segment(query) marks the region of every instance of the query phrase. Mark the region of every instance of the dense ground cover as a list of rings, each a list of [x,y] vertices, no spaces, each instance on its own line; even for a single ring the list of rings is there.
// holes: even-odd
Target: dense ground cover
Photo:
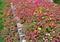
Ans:
[[[2,15],[3,19],[1,21],[3,20],[4,22],[2,23],[4,23],[3,27],[3,31],[2,29],[0,34],[4,35],[3,36],[2,40],[4,37],[4,42],[19,42],[19,38],[16,24],[17,22],[18,21],[14,19],[12,11],[10,4],[10,2],[13,2],[15,10],[14,9],[14,13],[16,16],[18,20],[19,18],[19,21],[22,25],[23,23],[22,32],[25,33],[25,37],[28,42],[60,42],[60,4],[56,4],[51,2],[47,0],[29,0],[31,1],[27,0],[15,0],[17,1],[11,0],[7,0],[8,5],[7,3],[5,6],[4,11]]]
[[[4,34],[3,36],[1,32],[3,29],[3,24],[2,15],[4,7],[5,1],[4,0],[0,0],[0,42],[4,42]]]

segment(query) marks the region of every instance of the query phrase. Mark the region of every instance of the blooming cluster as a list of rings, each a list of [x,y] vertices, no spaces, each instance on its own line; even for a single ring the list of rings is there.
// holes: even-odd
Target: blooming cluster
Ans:
[[[16,1],[17,2],[13,1],[14,2],[14,8],[15,8],[14,13],[18,17],[18,19],[21,19],[19,20],[20,23],[23,24],[23,27],[24,29],[21,30],[24,31],[26,40],[29,42],[60,42],[60,4],[56,4],[48,1],[48,0],[47,1],[46,0],[44,1],[44,0],[21,0],[21,1]],[[10,20],[7,21],[8,23],[9,21],[12,22],[12,24],[17,21],[13,19],[13,16],[10,17],[10,15],[13,15],[11,14],[10,10],[7,13],[9,18],[8,19],[10,19]],[[11,28],[7,28],[15,33],[14,31],[16,31],[16,27],[15,26]],[[13,42],[9,39],[10,35],[7,36],[7,39],[9,39],[10,41]],[[17,35],[14,34],[14,35],[16,38],[19,38]],[[13,33],[11,34],[13,36]],[[10,24],[11,26],[13,26]],[[11,19],[12,18],[12,20]],[[5,29],[7,29],[5,28]],[[10,12],[10,13],[9,12]],[[9,13],[9,14],[8,13]],[[8,25],[9,25],[9,24]],[[12,38],[11,39],[12,39]]]

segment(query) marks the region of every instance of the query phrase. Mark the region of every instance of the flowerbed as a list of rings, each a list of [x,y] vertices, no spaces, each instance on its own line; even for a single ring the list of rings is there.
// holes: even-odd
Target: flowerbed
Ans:
[[[15,7],[14,14],[19,18],[17,19],[21,19],[18,21],[22,24],[23,24],[22,30],[24,34],[25,32],[25,37],[28,42],[60,42],[60,4],[56,4],[51,2],[47,0],[47,3],[46,0],[45,1],[41,0],[32,0],[28,1],[30,0],[24,0],[26,1],[20,0],[22,1],[14,1],[14,9]],[[12,14],[10,6],[6,7],[8,8],[4,8],[6,9],[3,15],[5,21],[4,26],[4,30],[6,31],[3,31],[6,36],[6,37],[5,41],[8,42],[19,42],[19,38],[17,31],[17,27],[16,24],[17,20],[15,20]],[[17,37],[18,39],[16,39]]]

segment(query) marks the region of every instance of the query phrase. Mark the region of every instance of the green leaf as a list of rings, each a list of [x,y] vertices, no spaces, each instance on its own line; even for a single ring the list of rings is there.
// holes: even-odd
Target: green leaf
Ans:
[[[0,13],[4,12],[2,11],[4,10],[0,10]]]
[[[5,34],[4,36],[1,32],[0,35],[0,42],[4,42],[4,40]]]
[[[0,17],[0,30],[2,30],[3,26],[2,27],[3,23],[2,25],[3,22],[1,14]]]
[[[0,38],[0,42],[4,42],[4,38],[2,38],[4,37]]]
[[[60,4],[60,0],[53,0],[54,3]]]

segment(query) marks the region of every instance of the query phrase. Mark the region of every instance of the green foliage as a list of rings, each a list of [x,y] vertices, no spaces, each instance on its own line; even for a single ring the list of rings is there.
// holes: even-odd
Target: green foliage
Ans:
[[[60,4],[60,0],[53,0],[54,2],[55,3]]]
[[[0,0],[0,30],[2,30],[2,26],[3,28],[2,24],[3,25],[2,15],[4,7],[5,1],[4,0]]]
[[[4,42],[4,38],[5,36],[4,35],[0,33],[0,42]]]
[[[0,15],[3,11],[5,2],[4,0],[0,0]]]
[[[0,15],[0,32],[2,30],[3,26],[3,22],[1,14]]]
[[[0,42],[4,42],[4,35],[1,34],[1,30],[3,29],[3,24],[2,15],[4,7],[5,1],[4,0],[0,0]]]

